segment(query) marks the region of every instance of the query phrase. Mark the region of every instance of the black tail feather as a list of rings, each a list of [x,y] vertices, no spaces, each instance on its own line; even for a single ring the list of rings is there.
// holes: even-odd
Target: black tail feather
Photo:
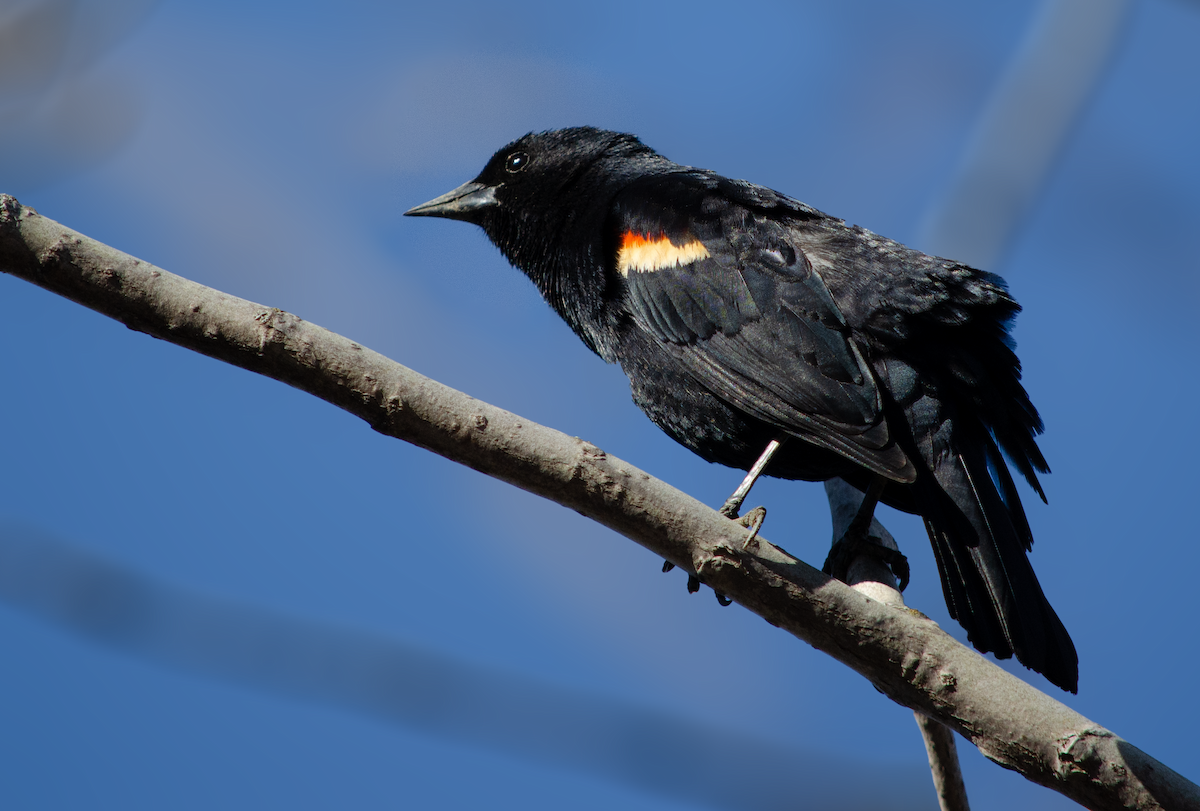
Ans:
[[[1012,521],[1018,537],[1026,551],[1032,551],[1033,538],[1031,529],[1012,476],[995,442],[986,442],[985,447],[987,470]],[[1039,485],[1037,491],[1045,502],[1045,496]]]
[[[1015,654],[1020,662],[1067,691],[1077,692],[1078,657],[1068,633],[1045,596],[1027,557],[1031,534],[1011,478],[990,435],[976,441],[956,443],[967,449],[939,460],[932,471],[937,487],[925,487],[928,508],[923,513],[938,563],[943,589],[951,615],[963,625],[974,647],[1003,659]]]

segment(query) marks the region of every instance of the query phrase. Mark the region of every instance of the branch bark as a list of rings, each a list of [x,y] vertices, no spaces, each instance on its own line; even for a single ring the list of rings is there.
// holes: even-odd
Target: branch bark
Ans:
[[[952,731],[934,719],[914,710],[914,715],[925,744],[933,781],[938,798],[940,811],[970,811],[964,782],[959,765],[954,737]]]
[[[746,530],[705,505],[585,441],[540,426],[430,380],[362,346],[280,310],[252,303],[183,279],[66,228],[5,196],[0,196],[0,269],[125,323],[128,327],[290,384],[364,419],[375,431],[407,441],[576,510],[652,550],[755,613],[861,673],[890,698],[959,732],[991,759],[1092,809],[1200,809],[1200,788],[1124,740],[1021,681],[960,644],[925,617],[872,600],[831,579],[763,539],[750,549],[741,548]]]

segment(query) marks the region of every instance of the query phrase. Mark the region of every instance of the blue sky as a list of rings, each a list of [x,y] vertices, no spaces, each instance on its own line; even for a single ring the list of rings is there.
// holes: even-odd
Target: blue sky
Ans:
[[[491,735],[467,724],[402,722],[287,683],[273,634],[248,635],[241,652],[262,647],[263,672],[252,678],[176,647],[178,627],[129,611],[107,626],[90,615],[86,576],[54,607],[12,597],[47,572],[129,572],[191,606],[226,606],[230,617],[287,617],[319,629],[309,664],[318,670],[347,656],[338,635],[414,651],[478,675],[504,673],[531,694],[566,692],[603,717],[612,706],[704,726],[717,741],[746,739],[830,758],[821,771],[859,783],[912,773],[917,800],[927,802],[924,755],[913,719],[858,676],[736,606],[724,610],[642,549],[570,512],[373,432],[360,422],[289,388],[146,337],[13,278],[0,276],[5,438],[0,483],[0,554],[22,578],[0,603],[0,637],[7,641],[0,696],[0,803],[11,808],[529,808],[697,808],[696,793],[573,763],[568,747],[529,738],[510,717]],[[324,325],[464,392],[589,441],[718,506],[741,475],[703,463],[660,433],[632,406],[623,374],[590,354],[476,229],[457,223],[400,218],[403,211],[472,177],[497,147],[530,130],[585,123],[635,132],[669,158],[771,186],[837,216],[921,248],[926,219],[944,198],[979,115],[1033,22],[1039,4],[845,3],[650,4],[474,3],[96,3],[51,5],[46,65],[0,87],[0,189],[73,228],[176,273]],[[1049,507],[1024,494],[1035,536],[1034,568],[1081,652],[1080,695],[1066,696],[1019,666],[1006,666],[1193,779],[1200,779],[1187,721],[1196,719],[1193,576],[1200,562],[1195,516],[1199,264],[1193,244],[1200,216],[1199,4],[1180,0],[1134,2],[1118,53],[999,265],[1025,309],[1015,328],[1028,388],[1046,420]],[[765,481],[752,498],[770,509],[765,535],[818,566],[828,549],[829,515],[819,485]],[[1068,808],[1069,802],[991,764],[966,744],[960,746],[974,808]],[[928,542],[917,518],[881,513],[914,567],[906,599],[951,631]],[[647,758],[671,758],[642,739]]]

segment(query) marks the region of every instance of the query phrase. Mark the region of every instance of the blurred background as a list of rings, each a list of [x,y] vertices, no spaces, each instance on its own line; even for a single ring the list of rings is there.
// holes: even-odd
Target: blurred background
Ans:
[[[0,189],[70,227],[173,272],[326,326],[471,395],[590,441],[716,506],[742,475],[703,463],[660,433],[632,406],[623,374],[590,354],[474,227],[399,215],[473,176],[497,148],[528,131],[584,123],[634,132],[671,159],[761,183],[912,246],[981,264],[1005,276],[1025,309],[1015,329],[1028,387],[1046,422],[1049,507],[1022,491],[1035,536],[1034,568],[1080,650],[1080,695],[1068,696],[1012,662],[1003,665],[1197,781],[1194,585],[1200,554],[1195,521],[1198,279],[1195,237],[1200,214],[1200,2],[960,2],[728,3],[187,3],[169,0],[9,0],[0,4]],[[866,680],[736,606],[724,609],[644,550],[568,511],[374,432],[358,420],[284,386],[149,338],[19,280],[0,274],[0,449],[0,804],[9,809],[141,808],[932,808],[935,800],[912,713],[887,701]],[[765,480],[751,497],[771,510],[763,535],[817,566],[829,544],[829,514],[821,486]],[[1072,804],[959,745],[974,809],[1059,809]],[[945,608],[931,552],[919,519],[880,511],[914,568],[906,600],[963,639]]]

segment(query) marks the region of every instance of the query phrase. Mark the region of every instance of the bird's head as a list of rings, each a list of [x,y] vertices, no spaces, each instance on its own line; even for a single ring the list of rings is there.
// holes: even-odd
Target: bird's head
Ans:
[[[565,239],[578,246],[589,243],[589,235],[577,232],[585,223],[593,227],[604,219],[589,216],[605,205],[625,184],[643,174],[674,165],[630,135],[585,126],[524,135],[496,152],[476,178],[447,193],[407,211],[406,216],[431,216],[467,221],[481,226],[490,238],[514,264],[528,271],[532,263],[542,262]]]

